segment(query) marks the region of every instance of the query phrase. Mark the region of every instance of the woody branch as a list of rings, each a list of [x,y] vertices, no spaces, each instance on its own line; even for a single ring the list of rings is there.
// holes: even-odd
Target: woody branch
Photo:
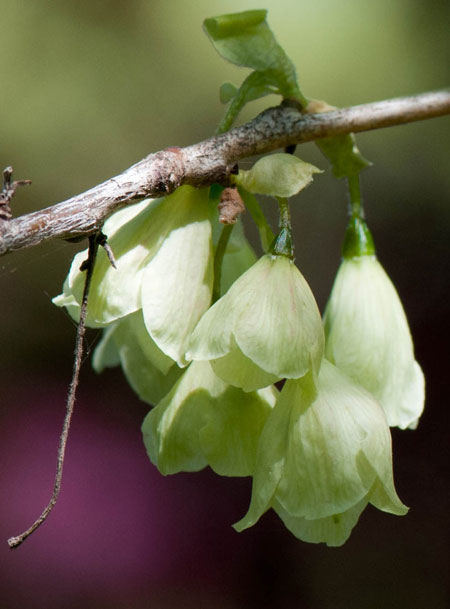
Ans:
[[[323,113],[305,114],[288,103],[264,111],[250,122],[197,144],[182,148],[171,148],[151,154],[115,177],[65,201],[35,212],[16,218],[0,219],[0,255],[19,249],[36,245],[41,242],[58,238],[67,239],[87,236],[100,229],[106,218],[112,213],[128,204],[150,197],[167,195],[181,185],[206,186],[215,182],[226,183],[234,164],[241,159],[322,138],[392,126],[444,115],[450,113],[450,89],[422,94],[360,105]]]

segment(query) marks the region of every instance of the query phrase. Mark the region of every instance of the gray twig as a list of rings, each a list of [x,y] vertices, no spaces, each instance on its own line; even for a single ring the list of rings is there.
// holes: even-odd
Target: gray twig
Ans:
[[[227,185],[229,175],[235,163],[241,159],[321,138],[397,125],[444,115],[450,113],[450,89],[366,104],[322,113],[304,114],[287,104],[268,109],[248,123],[194,145],[183,148],[170,148],[150,155],[115,177],[83,193],[51,207],[0,223],[0,255],[15,250],[36,245],[40,242],[55,238],[70,239],[89,235],[99,230],[108,216],[122,207],[148,197],[159,197],[172,192],[181,185],[207,186],[215,182]]]

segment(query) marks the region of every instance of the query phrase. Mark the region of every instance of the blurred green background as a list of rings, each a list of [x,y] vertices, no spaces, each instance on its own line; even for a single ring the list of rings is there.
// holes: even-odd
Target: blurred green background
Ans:
[[[200,27],[205,16],[255,8],[269,8],[269,23],[298,70],[301,88],[307,96],[345,106],[448,87],[450,6],[445,0],[316,0],[312,2],[289,0],[127,0],[32,0],[1,0],[0,73],[0,168],[13,165],[16,179],[33,179],[33,186],[19,190],[12,204],[16,216],[64,200],[118,173],[151,152],[170,146],[185,146],[212,135],[223,112],[217,91],[225,79],[239,84],[248,72],[227,64],[216,54]],[[260,586],[267,585],[266,576],[291,592],[277,606],[274,594],[270,607],[426,607],[445,608],[445,598],[442,528],[449,505],[441,484],[446,453],[441,447],[449,344],[444,341],[444,329],[448,329],[449,151],[450,123],[448,117],[358,135],[359,147],[375,165],[364,172],[362,182],[367,217],[375,238],[380,259],[398,287],[411,323],[418,359],[425,369],[428,385],[428,409],[418,432],[394,433],[397,485],[413,512],[398,524],[389,518],[380,553],[364,546],[364,531],[360,532],[358,549],[345,555],[354,577],[342,582],[339,564],[326,549],[311,549],[297,541],[290,542],[285,577],[276,580],[277,554],[273,566],[261,572]],[[3,422],[14,421],[15,412],[33,409],[33,398],[47,387],[59,386],[54,406],[55,418],[60,417],[71,367],[74,327],[66,315],[50,303],[59,292],[73,254],[83,246],[56,241],[0,258],[1,351],[0,356],[0,410]],[[293,204],[297,260],[323,309],[338,265],[347,204],[345,186],[332,178],[326,162],[312,143],[298,148],[296,154],[326,170]],[[108,402],[108,413],[136,407],[135,428],[147,409],[132,396],[118,371],[98,380],[86,365],[84,372],[84,394],[94,396],[111,382],[118,403]],[[307,605],[296,586],[296,560],[310,556]],[[249,105],[238,119],[243,122],[279,99],[270,97]],[[224,583],[219,595],[209,606],[239,607]],[[15,607],[13,589],[4,580],[2,608]],[[265,606],[263,596],[250,588],[244,606]],[[18,400],[17,388],[29,387],[29,399]],[[152,607],[171,606],[152,601],[151,590],[146,595]],[[403,565],[397,574],[385,571],[399,563]],[[9,556],[3,549],[0,564],[8,564]],[[130,602],[116,607],[148,606]],[[248,224],[248,235],[254,240],[255,230]],[[47,448],[53,456],[57,440]],[[4,538],[19,531],[5,530]],[[53,607],[45,598],[40,606]],[[333,581],[332,592],[323,584]],[[264,208],[270,210],[271,202],[263,201]]]
[[[16,177],[33,179],[33,186],[18,193],[13,204],[17,214],[41,208],[74,195],[118,173],[147,154],[170,145],[187,145],[212,135],[223,111],[218,100],[219,84],[228,79],[238,84],[248,72],[224,62],[213,49],[200,27],[206,16],[263,6],[257,1],[103,1],[48,1],[2,0],[2,35],[0,39],[0,166],[13,165]],[[265,2],[271,26],[298,69],[300,83],[305,94],[342,107],[446,86],[449,66],[448,5],[445,1],[383,0],[376,2],[358,0],[301,2],[287,1]],[[405,219],[415,216],[418,230],[422,213],[441,229],[449,217],[444,194],[449,192],[448,151],[449,120],[442,119],[365,134],[358,138],[363,153],[376,164],[362,177],[368,217],[383,239],[384,224],[399,237]],[[0,270],[4,300],[2,307],[10,340],[23,329],[23,319],[18,319],[16,302],[30,299],[27,332],[30,354],[34,346],[59,340],[48,336],[47,323],[33,324],[33,319],[55,319],[48,295],[57,294],[74,247],[57,243],[1,259]],[[300,199],[293,219],[299,222],[297,256],[316,291],[322,305],[338,260],[341,235],[335,224],[345,220],[345,192],[342,184],[336,183],[327,172]],[[298,154],[326,169],[327,164],[312,144],[301,147]],[[249,105],[240,118],[244,121],[279,99],[270,97]],[[20,276],[8,277],[18,267],[24,282],[18,295]],[[320,264],[320,278],[313,278]],[[4,297],[12,289],[16,295]]]

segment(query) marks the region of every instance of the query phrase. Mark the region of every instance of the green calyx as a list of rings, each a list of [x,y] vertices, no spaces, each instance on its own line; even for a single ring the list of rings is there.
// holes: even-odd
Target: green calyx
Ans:
[[[361,218],[356,216],[352,216],[347,227],[343,243],[342,254],[345,259],[349,259],[358,257],[375,255],[375,248],[373,239],[370,231],[365,221]]]
[[[364,219],[364,215],[359,176],[359,174],[348,176],[348,184],[350,200],[350,209],[351,216],[346,231],[343,244],[342,252],[344,259],[350,259],[365,256],[371,256],[375,255],[375,247],[371,233]]]
[[[284,256],[293,259],[293,242],[291,229],[287,227],[283,227],[273,241],[269,249],[269,254],[276,256]]]

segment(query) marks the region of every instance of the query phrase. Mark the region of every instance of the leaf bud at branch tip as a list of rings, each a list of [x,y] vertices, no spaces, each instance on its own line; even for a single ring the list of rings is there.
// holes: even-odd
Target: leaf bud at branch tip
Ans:
[[[315,100],[310,100],[304,111],[309,114],[322,113],[337,110],[337,106],[333,106],[322,100],[317,100],[313,99]]]

